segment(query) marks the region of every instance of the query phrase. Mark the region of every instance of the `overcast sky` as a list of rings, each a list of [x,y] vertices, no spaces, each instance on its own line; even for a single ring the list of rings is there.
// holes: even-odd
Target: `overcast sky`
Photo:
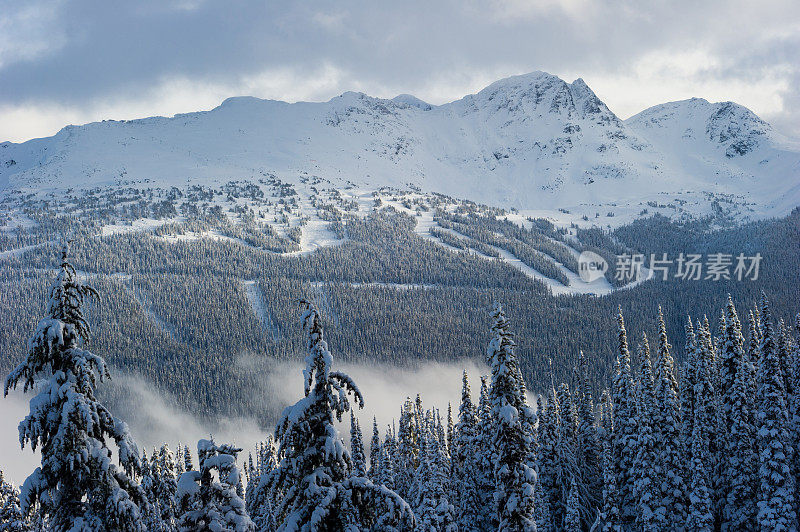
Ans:
[[[165,0],[110,1],[0,0],[0,140],[20,141],[53,134],[64,126],[108,118],[125,119],[211,109],[228,96],[247,95],[286,100],[326,100],[350,89],[385,98],[408,92],[436,105],[459,98],[503,77],[542,69],[570,81],[580,76],[623,119],[653,104],[697,96],[713,101],[733,100],[754,110],[781,132],[800,137],[800,1],[619,0],[497,0],[320,2]]]

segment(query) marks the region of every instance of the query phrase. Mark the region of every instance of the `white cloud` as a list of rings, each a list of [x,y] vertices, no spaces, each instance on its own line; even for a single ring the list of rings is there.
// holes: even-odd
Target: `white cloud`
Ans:
[[[445,421],[449,402],[456,420],[461,397],[462,373],[466,369],[469,374],[473,401],[477,403],[480,386],[480,375],[489,374],[489,368],[469,360],[450,363],[423,362],[414,369],[384,365],[364,365],[336,364],[336,369],[351,375],[365,398],[365,409],[356,409],[367,447],[372,433],[372,417],[376,417],[382,437],[387,426],[399,418],[399,410],[405,399],[420,394],[425,408],[437,408]],[[130,375],[117,373],[111,382],[126,399],[121,407],[126,410],[117,413],[128,425],[140,448],[148,451],[166,442],[174,450],[178,443],[191,445],[195,457],[197,439],[213,437],[219,443],[232,443],[244,449],[243,457],[272,432],[277,419],[269,419],[265,428],[260,427],[254,412],[252,417],[203,419],[177,406],[174,401],[148,383]],[[28,397],[13,391],[0,405],[0,467],[15,483],[20,484],[40,463],[39,453],[31,453],[30,446],[21,451],[15,428],[28,412]],[[271,404],[268,409],[277,412],[299,400],[303,395],[302,366],[299,362],[272,362],[266,364],[265,377],[251,393],[257,394]],[[339,426],[342,437],[349,442],[349,415]],[[241,359],[241,364],[260,363],[264,361]]]

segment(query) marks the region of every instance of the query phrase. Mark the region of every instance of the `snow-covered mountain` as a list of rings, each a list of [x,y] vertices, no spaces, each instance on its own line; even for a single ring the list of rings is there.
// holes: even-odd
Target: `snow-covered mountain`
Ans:
[[[211,111],[129,121],[111,121],[66,127],[54,136],[18,144],[0,143],[0,190],[42,190],[148,183],[152,186],[223,183],[274,174],[287,183],[296,182],[301,175],[319,176],[336,185],[375,189],[381,186],[409,187],[531,212],[565,210],[593,218],[611,211],[623,218],[640,212],[643,206],[667,214],[683,211],[702,213],[721,206],[744,218],[784,214],[800,203],[800,143],[782,137],[752,112],[732,102],[713,104],[699,99],[657,105],[625,121],[619,119],[580,78],[570,84],[547,73],[539,72],[500,80],[476,94],[436,107],[407,94],[388,100],[350,92],[321,103],[289,103],[246,97],[230,98]]]

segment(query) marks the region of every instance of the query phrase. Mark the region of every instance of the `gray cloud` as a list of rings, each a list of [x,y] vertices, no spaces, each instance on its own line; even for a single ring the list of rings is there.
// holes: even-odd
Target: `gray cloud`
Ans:
[[[243,94],[286,99],[326,99],[351,88],[386,98],[405,91],[437,103],[460,97],[497,78],[539,69],[567,78],[582,77],[623,117],[661,101],[662,89],[670,88],[675,95],[666,99],[700,96],[713,100],[734,100],[793,130],[800,116],[789,103],[797,98],[799,4],[788,0],[754,3],[740,1],[728,2],[655,1],[634,3],[623,0],[498,0],[378,2],[206,2],[199,0],[99,3],[86,0],[17,2],[0,0],[0,75],[0,137],[21,140],[27,135],[48,134],[61,122],[175,113],[207,108],[227,96]],[[683,58],[687,63],[675,65],[673,58]]]

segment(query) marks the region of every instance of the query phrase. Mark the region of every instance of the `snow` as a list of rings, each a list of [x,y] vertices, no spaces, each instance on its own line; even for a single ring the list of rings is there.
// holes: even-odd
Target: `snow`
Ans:
[[[0,251],[0,261],[8,258],[20,256],[21,255],[28,251],[49,245],[54,244],[54,241],[50,241],[43,243],[30,245],[19,248],[2,251]]]
[[[101,232],[101,236],[108,236],[118,234],[122,234],[134,232],[150,231],[164,224],[175,221],[170,219],[162,219],[158,220],[154,219],[139,219],[133,221],[129,224],[119,225],[115,224],[111,224],[103,226]]]
[[[241,282],[244,288],[246,297],[254,313],[262,324],[263,328],[271,334],[274,342],[280,340],[280,332],[276,324],[271,318],[267,309],[267,305],[262,293],[255,280],[246,280]]]
[[[800,143],[780,136],[743,107],[692,100],[656,106],[621,122],[580,79],[570,83],[540,71],[499,81],[476,94],[440,106],[430,106],[407,94],[390,101],[348,92],[327,102],[290,104],[254,98],[232,98],[210,111],[129,121],[113,121],[66,127],[53,137],[18,144],[4,143],[0,149],[0,163],[14,159],[15,165],[0,164],[0,190],[18,189],[45,192],[60,189],[120,185],[123,175],[126,186],[216,185],[229,180],[250,180],[270,172],[286,183],[298,184],[301,175],[320,176],[341,190],[351,185],[373,191],[384,185],[406,190],[410,186],[497,206],[555,214],[560,207],[570,212],[569,222],[587,215],[590,223],[611,224],[634,217],[651,201],[668,206],[675,199],[688,201],[681,208],[694,215],[710,213],[713,199],[704,193],[732,195],[740,216],[755,218],[786,214],[800,202]],[[320,234],[320,224],[308,226],[303,251],[310,251],[331,236]],[[676,209],[660,209],[666,214],[676,214]],[[124,230],[114,225],[107,232]]]
[[[328,229],[329,222],[318,219],[312,219],[301,228],[300,251],[285,253],[282,255],[306,255],[311,253],[322,247],[340,245],[347,241],[344,239],[339,239],[333,232]]]

